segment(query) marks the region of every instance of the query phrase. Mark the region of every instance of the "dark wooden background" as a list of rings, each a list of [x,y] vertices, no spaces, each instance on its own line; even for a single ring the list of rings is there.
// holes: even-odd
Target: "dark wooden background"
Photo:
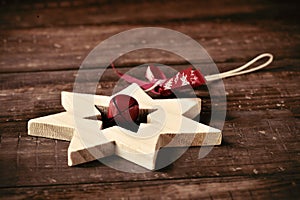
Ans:
[[[74,198],[78,199],[95,198],[114,198],[215,199],[299,199],[300,179],[299,163],[300,157],[299,117],[300,113],[299,54],[300,50],[299,7],[296,1],[247,0],[205,1],[187,1],[179,2],[165,0],[148,2],[131,0],[121,1],[101,1],[87,0],[57,1],[53,0],[41,1],[11,1],[1,0],[0,5],[0,80],[1,84],[0,125],[1,136],[0,145],[0,199],[55,199]],[[116,171],[98,162],[94,162],[76,167],[67,167],[67,142],[43,138],[29,137],[27,133],[27,121],[32,118],[63,111],[60,101],[60,91],[72,91],[73,84],[78,68],[85,57],[98,43],[115,34],[134,27],[156,26],[174,29],[190,36],[202,44],[214,60],[221,72],[240,65],[260,53],[269,52],[274,54],[275,60],[268,68],[246,75],[225,79],[228,105],[222,145],[216,147],[204,159],[197,159],[199,148],[190,148],[179,160],[162,170],[139,174]],[[131,54],[123,57],[116,62],[117,67],[124,72],[137,65],[147,62],[156,62],[170,65],[177,69],[187,68],[187,63],[167,53],[150,52]],[[97,93],[110,94],[118,78],[108,69],[98,86]],[[201,93],[201,87],[198,92],[204,101],[203,112],[209,112],[209,98],[207,93]],[[92,74],[94,69],[89,69],[86,74]]]

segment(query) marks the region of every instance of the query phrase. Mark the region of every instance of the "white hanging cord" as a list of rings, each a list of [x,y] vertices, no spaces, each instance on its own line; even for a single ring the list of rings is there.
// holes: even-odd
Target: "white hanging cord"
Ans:
[[[273,55],[269,53],[264,53],[260,55],[251,60],[247,63],[243,65],[242,66],[232,70],[218,74],[210,75],[205,76],[206,81],[213,81],[221,79],[228,77],[244,74],[252,72],[263,68],[269,65],[273,60]],[[247,68],[259,60],[266,57],[269,57],[269,59],[264,63],[258,66],[247,70],[242,70]]]

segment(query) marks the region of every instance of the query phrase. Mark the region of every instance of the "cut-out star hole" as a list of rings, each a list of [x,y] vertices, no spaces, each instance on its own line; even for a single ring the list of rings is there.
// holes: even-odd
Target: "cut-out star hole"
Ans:
[[[104,129],[109,128],[115,126],[119,126],[123,128],[133,132],[137,132],[141,123],[147,123],[147,118],[148,114],[149,114],[157,110],[158,109],[139,109],[138,115],[136,119],[133,119],[127,123],[119,122],[118,120],[114,120],[114,118],[109,118],[108,115],[108,108],[110,107],[107,107],[99,105],[95,105],[96,109],[98,110],[100,114],[93,116],[84,118],[86,119],[97,120],[102,121],[102,127],[100,127],[100,129]]]

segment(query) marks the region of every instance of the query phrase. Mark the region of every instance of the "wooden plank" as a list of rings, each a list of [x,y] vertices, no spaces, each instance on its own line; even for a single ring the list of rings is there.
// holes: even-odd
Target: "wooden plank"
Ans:
[[[238,176],[234,177],[190,179],[185,179],[162,181],[163,180],[136,182],[118,182],[106,183],[84,184],[60,185],[59,184],[49,187],[34,187],[6,188],[0,189],[1,196],[9,199],[30,198],[44,199],[45,198],[55,199],[92,198],[110,198],[114,199],[120,197],[124,198],[141,199],[147,198],[152,199],[218,199],[253,199],[272,199],[275,197],[280,198],[297,199],[299,194],[299,178],[297,178],[291,182],[292,175],[284,176],[286,177],[270,175],[267,179],[259,176],[247,177],[242,177]]]
[[[30,73],[31,72],[4,73],[0,73],[1,90],[14,89],[20,88],[24,87],[33,88],[37,86],[45,86],[64,85],[68,86],[74,82],[77,77],[80,81],[91,82],[101,81],[102,82],[109,82],[113,81],[116,82],[119,80],[119,76],[109,67],[104,72],[101,77],[95,74],[102,72],[101,69],[94,69],[82,70],[80,71],[82,78],[78,77],[77,70],[46,71]],[[299,59],[293,59],[289,60],[285,59],[276,59],[270,66],[255,73],[266,72],[272,73],[274,70],[275,72],[290,73],[287,75],[292,76],[295,72],[297,75],[298,69]],[[140,78],[144,78],[146,69],[145,67],[138,68],[133,71],[135,72],[129,71],[134,67],[139,67],[137,66],[130,66],[128,67],[119,67],[117,68],[119,72],[124,73],[128,72],[135,77]],[[246,61],[242,62],[236,62],[216,63],[217,66],[220,72],[223,72],[234,69],[239,66],[243,65]],[[175,75],[175,70],[178,71],[185,69],[192,65],[169,65],[174,71],[164,69],[164,73],[169,77]],[[242,76],[242,77],[246,77],[250,74]],[[223,79],[227,81],[231,79]],[[33,75],[35,78],[31,79]]]
[[[32,118],[63,111],[60,101],[60,92],[64,90],[68,91],[72,91],[75,71],[65,71],[63,72],[42,72],[34,73],[34,79],[32,79],[32,74],[28,73],[0,75],[1,85],[1,101],[3,101],[1,108],[0,121],[12,121],[28,120]],[[250,110],[273,109],[290,109],[294,114],[299,116],[299,110],[295,109],[299,106],[299,83],[298,79],[299,73],[294,68],[286,67],[275,70],[265,70],[237,77],[229,78],[224,80],[225,85],[228,95],[227,100],[228,110]],[[109,70],[106,74],[96,90],[98,94],[111,95],[112,89],[115,85],[115,81],[118,77]],[[87,70],[82,81],[86,80],[86,83],[82,83],[83,91],[92,93],[92,91],[95,86],[95,78],[93,78],[95,71],[91,71]],[[195,92],[204,101],[202,110],[206,112],[210,110],[210,105],[209,95],[206,88],[200,88]],[[186,66],[180,66],[178,69],[188,67]],[[104,80],[113,80],[113,82],[108,82]],[[290,69],[292,71],[284,71]],[[273,85],[276,81],[276,86]]]
[[[120,26],[91,26],[79,28],[78,27],[56,28],[43,28],[12,30],[6,30],[0,31],[0,36],[4,42],[0,47],[0,73],[10,72],[78,69],[84,59],[88,54],[97,44],[111,36],[122,31],[138,27],[133,25],[122,25]],[[215,62],[246,62],[258,54],[265,52],[270,52],[274,54],[276,59],[286,59],[297,58],[299,42],[297,35],[297,31],[292,27],[287,27],[284,31],[280,25],[276,31],[265,29],[262,27],[250,25],[242,25],[228,22],[224,23],[203,22],[196,22],[183,25],[177,24],[166,24],[165,27],[170,28],[188,35],[200,43],[208,52]],[[132,52],[121,57],[114,63],[118,66],[132,66],[147,63],[147,62],[169,64],[187,64],[185,60],[168,52],[155,50],[142,50]],[[98,60],[100,61],[109,55],[114,55],[117,50],[121,48],[123,44],[112,44],[106,47],[107,51],[100,54]],[[191,52],[197,51],[188,46],[186,50]],[[178,43],[178,47],[181,47],[184,41]],[[104,63],[99,62],[97,66],[103,66]],[[286,31],[292,32],[287,36]],[[276,41],[280,41],[279,45]],[[88,67],[96,67],[92,65]]]
[[[7,5],[3,4],[0,10],[1,28],[25,28],[49,26],[64,26],[77,25],[96,24],[100,25],[115,24],[150,23],[158,24],[166,21],[195,20],[210,20],[215,19],[230,18],[235,15],[243,16],[245,18],[257,18],[256,14],[263,18],[270,18],[265,9],[274,14],[274,8],[287,8],[284,10],[275,14],[282,15],[288,11],[295,11],[292,6],[284,7],[279,3],[268,4],[255,1],[251,1],[251,7],[248,2],[228,0],[221,2],[216,0],[200,2],[196,1],[180,2],[176,2],[168,0],[163,2],[157,0],[149,2],[145,1],[141,2],[137,1],[126,1],[126,3],[119,1],[110,2],[106,1],[77,1],[65,1],[61,3],[54,1],[40,2],[36,1],[24,2],[6,2]],[[17,16],[12,18],[9,16]]]

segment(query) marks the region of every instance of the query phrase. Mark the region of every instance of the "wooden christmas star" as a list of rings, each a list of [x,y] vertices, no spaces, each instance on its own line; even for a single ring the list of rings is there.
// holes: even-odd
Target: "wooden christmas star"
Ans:
[[[114,95],[123,94],[131,96],[137,100],[140,109],[152,111],[148,113],[146,123],[141,123],[137,132],[133,132],[117,125],[102,129],[103,122],[97,118],[99,112],[95,105],[103,108],[108,107],[110,100],[113,96],[94,95],[68,92],[62,92],[61,97],[62,105],[66,111],[56,114],[33,119],[28,122],[28,134],[32,136],[37,136],[50,138],[70,141],[68,152],[68,165],[72,166],[98,159],[115,154],[121,157],[137,164],[151,170],[155,169],[155,163],[157,156],[158,150],[163,147],[220,145],[222,136],[220,130],[208,126],[193,120],[200,112],[201,108],[201,100],[198,98],[163,99],[155,100],[148,96],[137,84],[133,84]]]

